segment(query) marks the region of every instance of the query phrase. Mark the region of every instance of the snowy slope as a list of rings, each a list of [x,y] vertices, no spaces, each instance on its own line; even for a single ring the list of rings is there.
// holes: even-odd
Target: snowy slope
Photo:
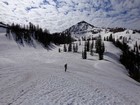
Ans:
[[[129,45],[132,50],[136,42],[137,42],[138,45],[140,45],[140,33],[136,32],[137,33],[133,33],[134,30],[132,30],[126,29],[125,31],[116,33],[102,31],[101,33],[102,37],[103,38],[111,35],[109,34],[113,34],[112,35],[115,39],[119,39],[121,42],[123,38],[120,37],[124,37],[127,39],[125,40],[128,45]]]
[[[127,42],[129,46],[133,48],[133,47],[137,41],[138,45],[140,45],[140,33],[137,33],[137,32],[133,34],[133,30],[127,30],[125,31],[120,33],[116,33],[115,36],[119,38],[121,36],[126,37],[127,38]],[[128,33],[127,34],[127,32],[128,32]],[[130,38],[130,39],[129,40],[129,38]]]
[[[129,77],[125,69],[119,62],[119,55],[122,52],[109,42],[105,42],[106,49],[105,56],[105,60],[99,61],[97,55],[92,56],[88,55],[88,59],[86,60],[81,59],[81,51],[83,46],[79,46],[79,53],[58,53],[58,46],[53,50],[48,51],[44,49],[40,46],[36,47],[36,49],[28,46],[24,47],[19,46],[12,40],[7,39],[4,32],[1,32],[0,35],[0,105],[140,105],[140,84]],[[66,62],[68,65],[68,72],[64,73],[64,67],[63,67]]]

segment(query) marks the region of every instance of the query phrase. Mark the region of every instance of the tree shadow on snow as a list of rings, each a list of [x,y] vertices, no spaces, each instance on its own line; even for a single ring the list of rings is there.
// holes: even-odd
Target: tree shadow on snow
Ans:
[[[86,60],[94,61],[98,61],[96,59],[89,58]]]
[[[115,54],[108,52],[106,52],[103,54],[117,61],[119,61],[118,55],[117,57]]]

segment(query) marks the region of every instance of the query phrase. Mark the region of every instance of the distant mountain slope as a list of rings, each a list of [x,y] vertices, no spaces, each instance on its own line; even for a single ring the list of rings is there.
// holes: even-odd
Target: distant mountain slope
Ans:
[[[86,35],[98,34],[103,31],[108,32],[117,33],[118,32],[122,32],[126,30],[125,28],[109,28],[97,27],[93,25],[90,25],[92,24],[85,22],[87,21],[83,21],[79,22],[76,24],[67,29],[62,32],[63,33],[69,34],[69,33],[74,36],[86,36],[84,35],[88,36]]]
[[[76,24],[72,26],[64,31],[62,32],[64,33],[68,33],[77,34],[86,33],[88,31],[94,30],[92,29],[96,26],[94,26],[90,24],[85,21],[80,21],[82,22],[79,22]]]

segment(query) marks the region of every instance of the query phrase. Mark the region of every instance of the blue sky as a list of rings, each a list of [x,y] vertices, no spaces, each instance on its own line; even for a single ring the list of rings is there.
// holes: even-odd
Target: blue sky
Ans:
[[[27,24],[29,21],[39,25],[44,28],[48,28],[51,32],[62,31],[74,24],[75,24],[80,21],[84,20],[96,26],[103,27],[124,27],[134,29],[140,29],[140,0],[21,0],[14,0],[14,3],[13,0],[1,0],[0,3],[0,11],[1,9],[0,16],[0,20],[6,22],[10,23],[11,22],[15,22],[23,24]]]

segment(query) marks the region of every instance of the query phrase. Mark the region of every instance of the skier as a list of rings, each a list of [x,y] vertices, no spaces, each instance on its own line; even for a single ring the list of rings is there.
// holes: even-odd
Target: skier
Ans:
[[[67,68],[67,64],[64,65],[65,71],[66,73]]]

